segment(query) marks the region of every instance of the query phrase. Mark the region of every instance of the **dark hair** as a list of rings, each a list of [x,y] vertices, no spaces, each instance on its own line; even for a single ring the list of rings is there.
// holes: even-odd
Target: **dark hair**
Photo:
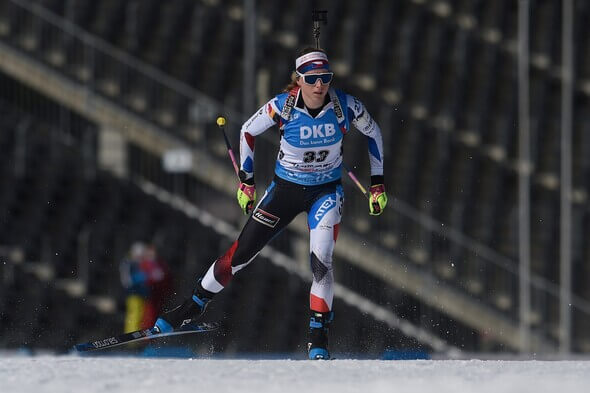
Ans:
[[[306,54],[309,53],[318,51],[327,54],[325,50],[318,48],[310,46],[300,49],[297,53],[296,58],[297,58]],[[291,74],[291,80],[289,84],[284,87],[283,92],[288,92],[292,90],[296,85],[297,87],[297,81],[299,77],[296,72],[297,71],[293,71]]]

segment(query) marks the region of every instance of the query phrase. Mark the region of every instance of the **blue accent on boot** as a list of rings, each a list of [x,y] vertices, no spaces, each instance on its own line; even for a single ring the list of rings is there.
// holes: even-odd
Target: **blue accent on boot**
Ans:
[[[323,326],[321,322],[317,322],[312,318],[311,317],[310,324],[310,328],[322,328]]]
[[[205,305],[208,301],[208,299],[201,299],[195,295],[192,296],[193,301],[203,309]]]
[[[175,331],[174,330],[174,328],[168,322],[161,318],[158,318],[155,324],[155,327],[158,328],[159,332],[163,333],[167,333]]]
[[[315,360],[322,359],[326,360],[330,359],[330,356],[328,350],[323,348],[314,348],[309,351],[309,359],[311,360]]]

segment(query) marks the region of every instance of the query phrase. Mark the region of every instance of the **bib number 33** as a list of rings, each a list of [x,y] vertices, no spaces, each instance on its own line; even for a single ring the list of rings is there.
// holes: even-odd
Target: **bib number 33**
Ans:
[[[322,150],[320,151],[308,151],[304,153],[303,161],[306,163],[317,162],[321,162],[325,161],[330,151],[326,150]]]

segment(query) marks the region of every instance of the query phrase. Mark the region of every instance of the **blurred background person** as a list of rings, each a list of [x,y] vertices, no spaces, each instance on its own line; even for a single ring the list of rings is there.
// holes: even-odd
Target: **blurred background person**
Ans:
[[[123,259],[120,264],[120,274],[121,282],[126,294],[125,305],[126,309],[124,333],[151,327],[154,323],[157,316],[161,311],[165,300],[171,293],[171,283],[170,274],[167,264],[157,256],[157,251],[154,245],[147,245],[141,242],[134,242],[131,247],[127,258]]]

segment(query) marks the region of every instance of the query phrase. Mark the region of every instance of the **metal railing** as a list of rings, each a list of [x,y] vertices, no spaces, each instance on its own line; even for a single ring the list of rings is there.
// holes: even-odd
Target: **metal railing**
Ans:
[[[238,124],[243,120],[243,116],[183,82],[173,78],[160,70],[132,56],[104,40],[89,33],[80,27],[44,8],[40,3],[21,0],[8,0],[14,7],[9,7],[3,24],[18,34],[12,36],[26,51],[72,77],[81,85],[110,98],[127,108],[151,120],[156,124],[189,143],[193,143],[194,137],[182,127],[184,122],[202,125],[211,123],[219,113],[223,113]]]

